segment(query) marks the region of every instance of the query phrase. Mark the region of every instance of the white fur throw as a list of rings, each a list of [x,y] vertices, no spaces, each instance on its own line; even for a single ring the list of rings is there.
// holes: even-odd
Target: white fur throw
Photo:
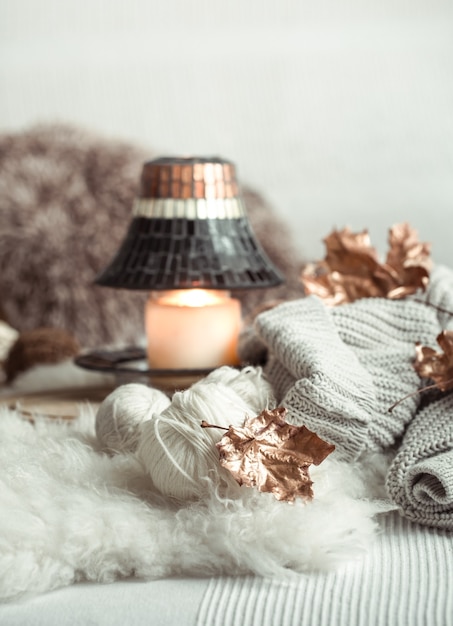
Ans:
[[[200,575],[250,573],[266,576],[290,576],[299,571],[332,568],[342,561],[359,557],[371,543],[377,526],[374,516],[391,508],[381,497],[386,465],[384,457],[369,457],[367,467],[339,462],[333,455],[312,472],[316,499],[307,504],[278,502],[273,496],[242,487],[237,499],[225,501],[215,495],[194,505],[180,507],[158,495],[134,454],[110,457],[99,450],[94,431],[94,411],[85,406],[78,420],[66,425],[38,418],[34,426],[4,407],[0,413],[0,599],[6,600],[32,593],[43,592],[81,580],[109,582],[121,577],[159,578],[174,575]]]

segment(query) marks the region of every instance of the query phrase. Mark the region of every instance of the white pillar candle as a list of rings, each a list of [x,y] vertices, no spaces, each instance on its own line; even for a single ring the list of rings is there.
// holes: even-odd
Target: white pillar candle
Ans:
[[[224,365],[234,365],[238,363],[237,348],[238,337],[241,326],[241,310],[239,301],[230,297],[228,292],[217,290],[190,289],[159,292],[152,292],[145,308],[145,324],[146,328],[148,361],[152,369],[193,369],[214,368]]]

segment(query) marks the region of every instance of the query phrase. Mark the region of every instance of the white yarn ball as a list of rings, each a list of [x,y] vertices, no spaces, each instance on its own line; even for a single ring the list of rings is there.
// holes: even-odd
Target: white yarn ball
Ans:
[[[227,385],[240,395],[245,402],[250,405],[252,414],[257,415],[265,408],[270,409],[275,408],[276,404],[276,400],[270,383],[264,378],[262,369],[261,367],[247,366],[240,370],[228,366],[224,366],[215,370],[208,375],[205,380],[211,382],[220,382]]]
[[[152,418],[153,413],[159,413],[165,410],[171,403],[170,399],[161,391],[143,384],[131,383],[119,387],[106,397],[97,411],[95,424],[96,436],[103,449],[113,452],[135,452],[140,438],[140,428],[142,423]]]
[[[228,491],[237,489],[238,485],[229,472],[220,466],[218,450],[215,445],[226,432],[216,428],[201,428],[201,420],[226,428],[231,425],[237,427],[242,426],[247,415],[256,415],[267,407],[268,387],[263,381],[260,372],[247,372],[242,375],[232,368],[220,368],[206,378],[196,383],[187,391],[174,393],[171,405],[160,415],[154,415],[153,420],[144,424],[141,433],[141,438],[137,452],[157,488],[162,494],[182,500],[191,500],[201,497],[206,490],[221,488],[224,496]],[[236,392],[235,386],[242,392]]]

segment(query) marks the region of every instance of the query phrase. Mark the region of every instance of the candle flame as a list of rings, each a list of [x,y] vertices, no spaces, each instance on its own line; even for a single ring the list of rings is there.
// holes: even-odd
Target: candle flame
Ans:
[[[159,304],[166,305],[186,307],[200,307],[217,305],[229,299],[229,293],[217,290],[191,289],[185,290],[176,290],[163,292],[157,296],[156,300]]]

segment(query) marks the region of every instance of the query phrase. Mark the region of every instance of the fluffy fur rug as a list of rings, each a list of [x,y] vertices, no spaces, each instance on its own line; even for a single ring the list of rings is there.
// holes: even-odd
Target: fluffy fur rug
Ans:
[[[6,407],[0,413],[0,598],[6,600],[46,591],[81,580],[109,582],[122,577],[156,578],[177,575],[199,575],[253,573],[264,576],[293,576],[299,571],[332,568],[344,561],[357,558],[370,546],[378,525],[376,515],[390,509],[382,487],[388,461],[383,457],[368,457],[366,465],[341,463],[335,459],[335,453],[311,472],[314,482],[315,499],[309,504],[279,502],[272,496],[245,487],[237,489],[237,497],[226,501],[213,494],[209,499],[192,505],[178,506],[158,494],[137,458],[131,454],[109,456],[101,452],[95,436],[93,408],[83,407],[79,419],[67,425],[37,418],[34,426]],[[29,388],[50,374],[53,369],[49,366],[26,374]]]
[[[8,322],[20,331],[45,326],[62,328],[74,334],[83,347],[98,347],[104,344],[135,342],[143,333],[143,308],[147,293],[104,288],[94,285],[93,280],[112,259],[125,235],[130,221],[133,200],[137,190],[143,162],[155,155],[143,147],[104,138],[72,126],[43,125],[18,133],[0,135],[0,305]],[[275,289],[244,292],[236,294],[242,301],[245,314],[261,301],[277,297],[286,298],[302,294],[302,286],[298,278],[301,265],[300,256],[292,247],[290,233],[259,194],[245,187],[244,198],[250,221],[258,238],[269,256],[287,278],[287,284]]]

